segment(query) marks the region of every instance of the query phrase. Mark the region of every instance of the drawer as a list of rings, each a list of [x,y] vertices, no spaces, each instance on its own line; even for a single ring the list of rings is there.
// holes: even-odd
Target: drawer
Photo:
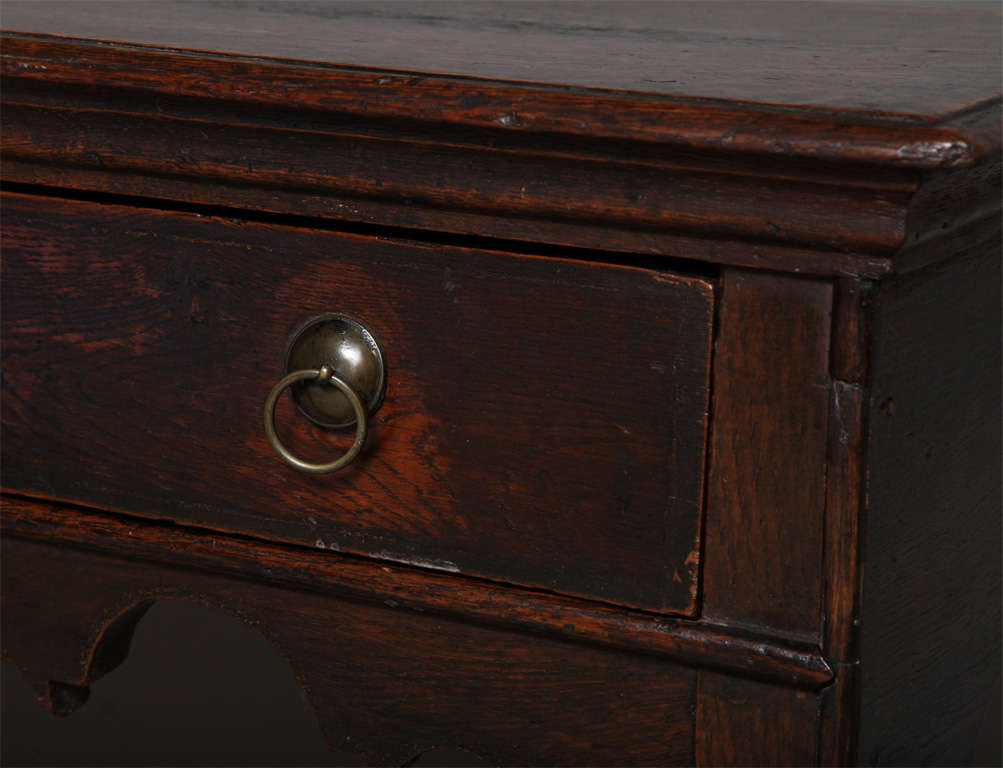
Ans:
[[[10,194],[4,196],[3,317],[3,490],[146,517],[434,568],[665,612],[693,614],[698,583],[713,295],[707,279],[618,265],[505,253],[186,214]],[[387,366],[385,398],[369,422],[369,438],[355,462],[334,474],[306,475],[283,463],[266,440],[261,415],[266,395],[283,374],[286,347],[304,321],[327,311],[358,317],[375,334]],[[279,434],[290,449],[313,461],[334,457],[352,443],[352,432],[326,430],[304,419],[284,394],[275,413]]]

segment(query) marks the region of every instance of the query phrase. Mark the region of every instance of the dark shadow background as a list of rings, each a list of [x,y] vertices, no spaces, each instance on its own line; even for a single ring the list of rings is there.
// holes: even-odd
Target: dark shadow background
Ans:
[[[366,766],[363,755],[327,751],[312,711],[290,668],[277,651],[260,635],[227,614],[180,601],[158,601],[139,622],[128,658],[121,666],[92,685],[90,699],[81,709],[66,717],[55,717],[41,706],[12,663],[1,664],[2,705],[0,762],[5,766]],[[414,766],[480,766],[489,764],[461,750],[435,749],[420,756]]]

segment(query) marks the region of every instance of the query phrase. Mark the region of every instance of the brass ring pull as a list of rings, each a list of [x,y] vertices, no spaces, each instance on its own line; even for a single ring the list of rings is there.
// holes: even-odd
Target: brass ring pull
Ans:
[[[271,389],[264,405],[264,423],[266,436],[270,444],[283,460],[296,469],[310,474],[321,474],[334,472],[346,466],[356,458],[362,449],[366,439],[368,430],[366,410],[360,398],[350,385],[333,373],[331,367],[325,364],[318,369],[306,369],[294,371],[283,378]],[[278,437],[275,428],[275,408],[279,397],[287,387],[304,380],[313,380],[319,383],[333,385],[341,391],[350,403],[355,415],[356,430],[354,442],[347,452],[333,461],[321,464],[306,462],[292,454],[282,443]]]

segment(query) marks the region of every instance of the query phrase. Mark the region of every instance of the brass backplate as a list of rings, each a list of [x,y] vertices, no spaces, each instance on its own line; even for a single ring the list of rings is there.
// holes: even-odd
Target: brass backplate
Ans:
[[[361,321],[343,314],[331,312],[311,318],[296,331],[287,349],[285,360],[285,374],[304,369],[319,369],[324,365],[328,365],[335,375],[350,385],[365,406],[367,414],[374,414],[382,404],[386,383],[386,373],[383,355],[374,335]],[[335,429],[353,426],[356,421],[352,407],[345,395],[335,387],[313,381],[304,381],[292,385],[291,390],[294,401],[301,412],[313,422],[323,427]]]

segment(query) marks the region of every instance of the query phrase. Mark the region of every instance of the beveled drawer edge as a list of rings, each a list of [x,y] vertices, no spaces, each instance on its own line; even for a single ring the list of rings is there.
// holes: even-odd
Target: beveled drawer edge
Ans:
[[[818,689],[833,681],[834,672],[816,645],[786,641],[699,621],[666,617],[457,575],[439,573],[287,545],[96,512],[92,510],[8,496],[2,498],[2,535],[39,540],[55,545],[84,548],[126,558],[141,558],[311,591],[337,594],[384,605],[389,609],[405,609],[439,614],[619,649],[665,656],[668,660],[809,689]]]

